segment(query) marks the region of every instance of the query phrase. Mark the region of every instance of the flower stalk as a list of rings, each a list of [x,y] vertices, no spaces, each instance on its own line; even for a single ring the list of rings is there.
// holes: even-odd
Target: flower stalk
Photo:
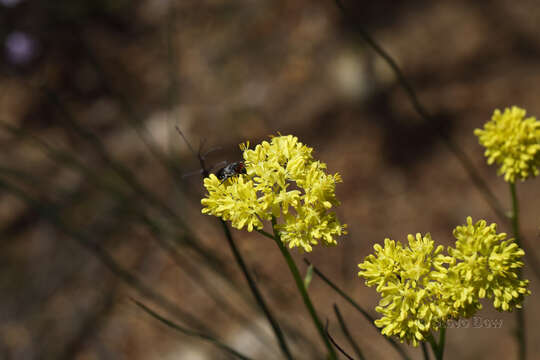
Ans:
[[[278,323],[271,312],[250,273],[240,252],[235,244],[226,222],[220,219],[220,223],[221,223],[228,242],[236,261],[240,267],[254,297],[269,322],[272,328],[282,352],[286,359],[292,360],[293,358],[286,342],[282,331]]]
[[[515,334],[518,344],[518,359],[522,360],[526,359],[526,347],[525,324],[525,316],[523,308],[516,310],[516,321],[517,325]],[[519,231],[519,205],[515,182],[508,183],[509,184],[512,201],[512,210],[511,217],[513,233],[516,243],[520,246],[521,241]],[[520,268],[516,276],[521,280],[522,276],[522,272]]]
[[[274,234],[273,239],[278,246],[292,274],[298,289],[302,297],[304,303],[312,319],[314,324],[328,351],[329,359],[337,360],[337,356],[330,341],[326,335],[324,328],[319,318],[307,292],[301,275],[293,259],[284,243],[282,241],[278,230],[277,229],[277,224],[275,218],[272,218],[272,226]]]

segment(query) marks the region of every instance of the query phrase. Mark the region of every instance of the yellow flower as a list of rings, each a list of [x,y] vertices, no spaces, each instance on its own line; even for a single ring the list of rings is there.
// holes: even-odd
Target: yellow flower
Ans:
[[[487,225],[486,220],[481,220],[473,224],[471,217],[468,217],[466,225],[456,227],[453,233],[456,240],[455,248],[449,247],[448,252],[456,260],[456,264],[449,269],[449,273],[453,274],[460,282],[447,287],[447,293],[456,306],[467,306],[471,304],[477,308],[481,307],[477,299],[484,298],[492,298],[494,307],[499,310],[509,311],[515,308],[521,308],[521,303],[525,295],[531,294],[527,288],[529,280],[520,280],[518,274],[520,268],[524,265],[521,259],[524,255],[524,251],[511,239],[506,240],[506,233],[496,233],[496,224]],[[467,289],[471,299],[463,299],[463,289]]]
[[[522,180],[539,175],[540,167],[540,122],[533,117],[525,118],[526,114],[525,110],[515,106],[511,108],[506,108],[503,113],[497,109],[494,113],[490,121],[485,124],[483,129],[475,129],[474,134],[479,137],[479,143],[486,148],[485,155],[488,159],[488,164],[496,163],[500,166],[498,170],[499,175],[504,174],[505,181],[514,183],[517,178]]]
[[[383,315],[380,319],[375,320],[375,325],[382,328],[381,333],[387,336],[398,336],[400,340],[417,346],[419,341],[424,341],[431,331],[436,331],[447,318],[449,311],[448,304],[439,301],[441,297],[438,279],[445,276],[446,269],[443,265],[452,262],[452,259],[442,254],[443,246],[435,246],[430,234],[423,236],[419,232],[416,236],[408,235],[409,246],[404,248],[401,244],[389,239],[385,239],[384,248],[377,244],[374,247],[376,255],[370,255],[359,265],[360,271],[358,275],[366,279],[366,285],[371,286],[376,285],[381,298],[376,310]]]
[[[270,219],[263,210],[266,205],[257,197],[257,192],[251,180],[245,181],[243,177],[239,176],[235,181],[228,182],[228,186],[224,186],[218,178],[212,173],[208,178],[204,179],[204,184],[209,194],[208,198],[201,199],[201,203],[206,207],[202,209],[202,213],[208,213],[231,221],[233,227],[241,229],[246,226],[249,232],[256,228],[262,228],[262,219]]]
[[[473,223],[469,216],[466,225],[455,227],[454,234],[456,241],[455,247],[448,247],[449,256],[444,255],[442,246],[435,247],[430,235],[408,235],[408,247],[389,239],[385,239],[384,246],[374,245],[375,254],[367,256],[363,263],[359,264],[360,269],[359,276],[364,278],[367,286],[375,286],[382,298],[375,310],[384,316],[374,321],[384,335],[397,337],[416,346],[419,341],[424,341],[431,331],[437,331],[448,319],[468,318],[481,308],[480,299],[485,298],[493,299],[493,304],[496,309],[506,311],[521,307],[524,296],[531,293],[527,288],[529,280],[520,280],[518,276],[519,269],[523,266],[521,259],[524,253],[512,239],[506,241],[506,234],[496,234],[496,224],[487,225],[484,220]]]
[[[248,232],[254,229],[263,229],[263,220],[281,219],[277,226],[283,242],[288,243],[289,247],[299,247],[308,252],[312,250],[312,246],[321,242],[326,245],[336,245],[335,237],[344,234],[346,226],[340,223],[335,215],[330,209],[340,204],[335,195],[335,184],[342,181],[339,174],[330,175],[325,173],[326,165],[312,157],[313,149],[299,142],[293,135],[281,136],[272,137],[270,142],[264,141],[251,150],[248,143],[241,145],[246,173],[233,177],[222,182],[213,174],[204,180],[204,185],[209,194],[201,202],[204,207],[202,212],[220,217],[225,220],[230,220],[233,227],[240,229],[247,227]]]

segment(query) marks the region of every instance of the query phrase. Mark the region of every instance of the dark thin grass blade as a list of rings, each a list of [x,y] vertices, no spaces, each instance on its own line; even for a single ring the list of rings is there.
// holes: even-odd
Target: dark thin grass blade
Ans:
[[[421,344],[422,351],[424,358],[424,360],[430,360],[429,352],[427,347],[425,341],[422,341]]]
[[[343,333],[351,346],[355,352],[355,353],[360,360],[364,360],[365,358],[360,348],[356,342],[353,339],[339,310],[338,306],[334,303],[333,307],[337,318]]]
[[[251,324],[251,319],[246,316],[245,313],[240,311],[226,301],[227,297],[220,293],[219,289],[212,286],[200,275],[200,271],[190,264],[191,260],[184,257],[182,252],[178,251],[173,244],[163,239],[162,228],[146,215],[134,209],[134,207],[127,205],[124,209],[122,213],[129,213],[148,227],[154,236],[157,243],[164,251],[168,253],[177,266],[201,288],[209,297],[215,301],[218,307],[229,314],[234,319],[242,324]],[[0,167],[0,173],[3,173],[10,177],[13,177],[30,185],[36,183],[35,179],[32,175],[21,171]],[[266,334],[258,327],[253,327],[254,334],[263,345],[271,346]],[[128,198],[124,195],[112,192],[113,197],[121,204],[128,204]],[[234,288],[239,288],[239,285],[234,286],[230,278],[225,276],[221,277]],[[249,305],[255,305],[246,296],[242,296]],[[55,208],[63,208],[65,205],[54,203]],[[73,198],[73,195],[63,196],[69,198]],[[65,190],[64,193],[69,193]]]
[[[237,263],[241,270],[256,301],[270,324],[278,342],[280,348],[284,356],[288,359],[292,360],[293,358],[280,326],[266,302],[256,283],[253,279],[243,258],[238,248],[235,243],[231,233],[225,221],[220,219],[221,224],[226,238]]]
[[[214,300],[219,307],[228,312],[231,317],[244,324],[250,321],[248,317],[233,306],[225,302],[226,297],[218,295],[219,291],[201,279],[197,270],[190,266],[189,259],[185,259],[182,252],[178,251],[175,245],[163,238],[163,236],[172,236],[163,234],[163,230],[159,224],[143,212],[133,210],[132,215],[138,218],[150,231],[154,235],[154,239],[163,250],[167,252],[180,269],[193,279],[197,278],[202,281],[197,285]],[[62,163],[71,168],[84,174],[86,178],[116,199],[121,203],[126,201],[126,196],[121,189],[111,188],[111,184],[102,182],[99,176],[77,159],[62,151],[53,149],[53,148],[28,134],[23,134],[21,129],[19,135],[31,137],[48,154],[53,154],[52,158]],[[221,270],[219,264],[210,263],[208,268],[215,273],[235,290],[246,302],[250,306],[257,309],[252,299],[245,293],[240,285],[229,276]],[[254,334],[262,344],[270,347],[269,338],[258,326],[254,328]],[[15,134],[18,129],[8,127],[8,130]],[[126,211],[130,211],[129,207]]]
[[[115,261],[113,257],[103,248],[84,234],[70,227],[62,220],[57,211],[51,211],[55,207],[51,204],[41,202],[31,197],[18,187],[0,178],[0,188],[15,196],[29,205],[42,210],[40,212],[43,219],[49,222],[66,235],[74,240],[85,249],[95,256],[99,261],[121,280],[147,298],[151,299],[170,312],[187,323],[208,333],[211,333],[208,327],[197,318],[190,313],[178,307],[175,302],[156,292],[148,285],[131,272],[123,267]]]
[[[237,351],[213,337],[206,334],[194,331],[183,327],[169,320],[158,314],[140,302],[136,300],[132,299],[134,303],[148,314],[154,318],[161,322],[167,326],[184,334],[185,335],[195,337],[200,339],[211,343],[217,347],[223,350],[236,358],[244,360],[252,360],[249,358],[241,354]]]
[[[157,209],[166,217],[173,221],[175,225],[187,232],[186,236],[181,237],[182,244],[194,250],[217,273],[223,272],[226,268],[225,264],[218,256],[215,252],[204,246],[194,238],[186,224],[165,204],[157,198],[137,181],[134,175],[131,171],[112,159],[105,153],[103,156],[107,157],[106,161],[112,166],[112,168],[123,181],[149,205]],[[13,134],[19,136],[24,136],[29,138],[43,150],[45,154],[56,161],[60,162],[69,167],[84,174],[88,179],[92,180],[98,185],[116,197],[120,197],[125,195],[123,190],[115,187],[109,183],[103,182],[100,176],[93,171],[76,158],[67,152],[58,150],[54,148],[40,139],[28,133],[23,130],[5,123],[0,123],[0,125]]]
[[[328,330],[328,321],[327,319],[325,327],[325,331],[326,335],[337,350],[349,360],[355,360],[352,356],[347,353],[334,339],[330,334]]]
[[[350,20],[354,23],[354,28],[366,43],[387,63],[394,73],[399,84],[405,91],[413,107],[420,117],[426,123],[430,123],[433,118],[428,112],[425,107],[420,101],[413,87],[396,62],[375,40],[361,25],[344,6],[342,0],[334,0],[337,6],[342,13],[344,17]],[[450,151],[458,160],[462,165],[473,184],[480,192],[494,213],[503,221],[509,223],[510,221],[501,202],[492,191],[476,169],[473,162],[470,158],[449,136],[435,128],[437,134]],[[528,260],[529,264],[536,276],[540,279],[540,262],[531,250],[523,237],[522,238],[523,242],[521,246],[525,251],[525,255]]]
[[[365,310],[358,304],[349,296],[338,287],[330,280],[315,266],[312,267],[316,275],[320,278],[340,295],[365,317],[369,322],[373,326],[379,331],[380,331],[374,323],[374,318]],[[384,336],[384,339],[401,355],[403,359],[409,360],[408,356],[402,348],[396,343],[394,339],[390,337]],[[307,263],[305,264],[311,265],[311,263],[306,259],[303,260]]]

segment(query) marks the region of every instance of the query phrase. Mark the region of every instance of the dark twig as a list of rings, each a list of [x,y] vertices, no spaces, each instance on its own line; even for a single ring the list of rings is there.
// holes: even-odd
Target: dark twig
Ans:
[[[328,320],[326,320],[325,329],[326,336],[327,336],[332,344],[336,347],[339,352],[343,354],[346,358],[350,360],[354,360],[354,358],[345,352],[345,351],[333,338],[330,334],[328,330]]]
[[[256,301],[266,317],[272,328],[277,339],[279,345],[283,353],[286,358],[292,360],[293,358],[286,342],[282,331],[279,325],[265,301],[256,283],[253,279],[241,254],[235,243],[231,233],[225,221],[220,219],[221,224],[226,238],[233,255],[241,270]],[[205,158],[201,153],[202,149],[201,147],[197,153],[193,148],[178,126],[175,127],[191,151],[198,158],[205,178],[209,175],[209,171],[206,167]]]
[[[365,358],[361,350],[358,345],[353,339],[340,312],[338,307],[337,304],[333,304],[334,311],[335,313],[339,323],[342,330],[349,343],[355,352],[359,359],[364,360]]]
[[[225,311],[233,318],[241,323],[250,323],[253,321],[244,312],[239,311],[227,301],[227,297],[220,293],[220,287],[216,287],[209,284],[201,274],[200,269],[190,263],[193,260],[177,249],[171,242],[164,239],[163,229],[150,217],[131,204],[133,199],[128,198],[120,189],[112,188],[110,184],[104,183],[100,177],[93,171],[85,166],[76,159],[65,155],[60,162],[65,163],[67,159],[71,161],[65,165],[85,175],[85,178],[114,198],[120,204],[124,204],[120,210],[123,214],[132,216],[146,226],[154,236],[154,239],[157,243],[171,258],[181,271],[182,271],[215,302],[219,308]],[[10,177],[25,181],[31,186],[36,186],[35,178],[29,174],[10,168],[4,168],[0,166],[0,173],[4,173]],[[239,292],[240,286],[232,279],[221,271],[210,266],[210,268],[233,288]],[[267,336],[258,326],[253,328],[254,335],[258,338],[260,342],[268,346],[269,344]],[[245,293],[241,291],[240,295],[248,304],[253,305],[250,298],[248,299]],[[55,208],[62,208],[65,206],[55,201]],[[71,190],[64,198],[74,198]]]
[[[90,337],[94,336],[106,325],[107,321],[111,318],[110,315],[114,309],[114,298],[116,294],[114,290],[114,283],[108,289],[102,299],[98,300],[96,304],[89,315],[86,315],[79,329],[75,331],[71,340],[62,346],[62,352],[54,357],[55,359],[64,360],[68,360],[76,358],[78,354]]]
[[[429,351],[428,349],[425,341],[421,341],[420,343],[421,345],[422,351],[424,358],[424,360],[430,360]]]
[[[433,119],[419,99],[416,92],[395,61],[352,16],[350,11],[345,8],[341,0],[334,0],[344,17],[353,22],[356,30],[362,38],[390,67],[396,76],[398,82],[406,93],[413,107],[423,121],[427,124],[431,124]],[[494,213],[504,222],[509,223],[509,219],[500,201],[490,189],[488,185],[478,173],[472,161],[466,153],[457,145],[451,140],[449,136],[436,127],[433,127],[437,134],[450,151],[458,160],[462,165],[474,185],[480,192]],[[521,246],[525,251],[525,255],[529,262],[529,264],[536,276],[540,279],[540,262],[531,250],[528,245],[523,244],[525,239],[522,237],[522,242]]]
[[[165,250],[179,267],[193,276],[193,272],[185,268],[192,259],[186,260],[184,252],[179,252],[174,245],[162,237],[174,238],[176,242],[180,241],[191,248],[208,263],[210,270],[237,291],[242,298],[251,306],[256,305],[240,285],[231,275],[220,259],[216,257],[198,242],[191,239],[189,233],[179,237],[168,230],[162,228],[153,218],[141,211],[130,211],[129,207],[125,209],[142,222],[155,236],[154,238],[160,247]],[[81,161],[67,152],[56,149],[42,140],[20,129],[6,123],[0,122],[0,126],[14,135],[28,138],[50,158],[80,173],[88,180],[100,189],[111,195],[121,203],[126,201],[125,189],[117,187],[116,182],[111,182],[104,178],[88,167]],[[218,297],[218,290],[211,291],[211,286],[204,286],[200,283],[202,290],[207,292],[215,301]],[[306,343],[311,343],[310,339],[304,337],[293,328],[287,326],[289,333],[296,336]],[[221,304],[224,308],[229,309],[230,313],[239,319],[244,318],[226,304]],[[32,211],[36,217],[40,216],[42,204]],[[261,335],[257,329],[260,339],[267,346],[268,342]],[[7,169],[10,174],[14,171]],[[118,166],[123,166],[119,162]],[[18,176],[23,174],[13,174]]]
[[[306,288],[302,277],[287,247],[280,238],[280,234],[277,228],[276,218],[272,216],[272,227],[274,234],[274,241],[280,250],[288,266],[297,286],[297,288],[301,295],[305,306],[309,313],[318,332],[328,351],[328,359],[337,360],[337,355],[325,333],[323,326],[315,309]]]
[[[349,296],[342,290],[338,287],[328,278],[315,266],[313,266],[314,273],[346,300],[350,304],[363,315],[374,328],[380,331],[374,323],[374,318],[365,310]],[[384,339],[401,355],[403,359],[409,360],[408,356],[402,348],[395,341],[392,337],[384,336]],[[309,265],[313,265],[306,259],[304,259],[305,263]]]
[[[249,360],[251,359],[241,354],[237,351],[213,337],[206,334],[188,329],[173,322],[165,318],[152,310],[148,307],[142,303],[136,300],[132,299],[134,303],[151,316],[158,320],[169,327],[174,329],[186,335],[195,337],[209,342],[230,354],[239,359],[245,360]]]
[[[153,291],[153,289],[138,278],[115,261],[113,257],[103,248],[83,234],[71,228],[65,223],[54,209],[54,205],[41,201],[41,202],[31,197],[24,191],[0,178],[0,188],[5,190],[28,204],[29,205],[41,209],[41,216],[69,237],[75,240],[80,245],[91,253],[106,267],[120,279],[128,285],[136,290],[142,295],[154,301],[168,311],[182,319],[193,326],[206,332],[211,333],[208,327],[188,312],[181,309],[172,301],[160,294]]]
[[[395,61],[373,38],[359,23],[355,21],[354,26],[356,30],[362,38],[379,56],[385,60],[395,74],[399,84],[403,87],[415,110],[424,122],[428,123],[432,123],[432,117],[419,100],[416,92]],[[477,172],[470,158],[456,145],[451,140],[448,136],[437,128],[435,128],[438,134],[449,149],[458,159],[461,163],[477,188],[484,196],[486,200],[495,213],[506,219],[504,209],[500,202]],[[344,16],[350,20],[354,21],[350,12],[344,6],[341,0],[334,0]]]
[[[219,274],[226,270],[224,262],[209,248],[197,241],[189,229],[171,208],[157,198],[153,193],[149,191],[139,182],[134,174],[126,167],[109,156],[99,138],[78,125],[71,119],[69,122],[75,125],[83,138],[85,133],[93,139],[92,142],[100,155],[113,170],[132,190],[142,200],[159,211],[165,216],[174,221],[174,224],[180,226],[185,233],[185,236],[176,239],[182,241],[182,244],[190,248],[209,264],[210,268]],[[23,136],[31,139],[46,155],[70,168],[80,172],[97,185],[116,197],[121,201],[124,195],[124,191],[105,181],[97,174],[68,152],[56,149],[37,137],[27,133],[23,130],[6,123],[0,122],[0,126],[17,136]],[[137,213],[143,221],[148,218],[143,212]]]
[[[201,141],[198,151],[196,152],[191,144],[185,136],[178,126],[176,126],[176,129],[192,153],[198,160],[200,164],[201,169],[203,178],[209,177],[210,171],[206,165],[206,161],[205,156],[208,152],[206,154],[202,154],[202,149],[205,141]]]
[[[519,309],[516,309],[516,322],[517,322],[515,334],[518,345],[518,360],[526,360],[526,347],[525,316],[525,312],[523,308]],[[521,247],[522,243],[520,234],[519,217],[519,203],[515,183],[510,183],[509,185],[512,202],[512,213],[511,217],[513,234],[517,245]],[[522,280],[522,269],[518,269],[518,280]]]
[[[271,326],[274,332],[284,356],[288,359],[292,360],[293,358],[286,342],[282,331],[278,323],[274,317],[270,309],[267,305],[255,282],[251,276],[247,267],[239,250],[235,244],[226,222],[220,219],[226,238],[236,260],[256,300]]]

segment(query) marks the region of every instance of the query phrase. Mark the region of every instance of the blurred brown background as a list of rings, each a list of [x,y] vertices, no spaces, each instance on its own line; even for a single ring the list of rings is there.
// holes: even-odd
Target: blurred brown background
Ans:
[[[437,242],[448,245],[452,242],[451,230],[468,216],[500,222],[462,167],[436,134],[446,134],[471,157],[476,167],[507,208],[510,204],[507,185],[485,161],[472,131],[488,120],[495,108],[517,105],[540,117],[540,4],[536,1],[345,1],[356,22],[346,21],[332,1],[122,0],[0,0],[0,119],[3,125],[0,134],[0,359],[227,359],[226,355],[207,344],[169,329],[137,308],[129,298],[136,298],[185,326],[210,332],[253,359],[280,359],[280,354],[265,320],[253,302],[216,219],[200,215],[200,199],[204,193],[199,176],[181,177],[200,166],[174,128],[178,124],[194,147],[220,148],[207,156],[208,165],[239,159],[238,143],[249,140],[253,145],[275,133],[293,134],[312,147],[331,172],[341,172],[344,182],[337,187],[343,205],[337,211],[350,230],[335,248],[316,247],[310,255],[293,251],[302,272],[304,255],[366,308],[372,311],[379,297],[357,277],[357,265],[385,236],[404,241],[408,233],[431,232]],[[235,239],[293,346],[297,359],[322,359],[322,347],[278,249],[259,234],[233,231]],[[504,320],[502,329],[468,328],[448,330],[447,359],[514,359],[514,315],[494,312],[488,302],[478,317]],[[332,310],[332,303],[339,304],[353,335],[369,359],[398,359],[398,355],[364,319],[316,277],[309,289],[322,319],[328,318],[330,334],[347,347]],[[422,123],[387,65],[360,39],[355,23],[368,30],[401,66],[436,121],[430,125]],[[518,184],[522,213],[522,233],[537,258],[540,238],[539,179]],[[531,280],[532,295],[526,301],[529,359],[539,352],[539,281],[527,266],[524,275]],[[407,348],[413,359],[422,357],[419,349]],[[498,229],[510,232],[504,223]]]

